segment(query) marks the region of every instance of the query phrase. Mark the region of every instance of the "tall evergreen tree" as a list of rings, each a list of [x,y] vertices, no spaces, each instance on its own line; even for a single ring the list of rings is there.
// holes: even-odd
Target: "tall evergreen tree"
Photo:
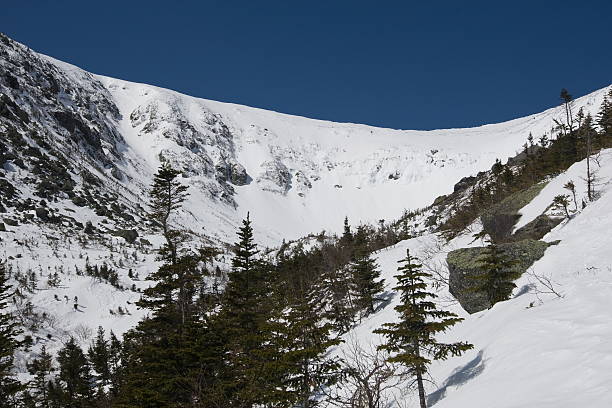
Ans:
[[[418,388],[420,404],[421,408],[426,408],[425,393],[423,381],[423,377],[427,372],[429,364],[434,360],[443,360],[451,356],[457,356],[474,347],[467,342],[441,343],[435,338],[438,333],[443,332],[462,320],[451,312],[438,310],[433,300],[438,296],[427,291],[426,279],[432,278],[429,273],[422,271],[421,267],[407,250],[407,256],[399,262],[396,290],[400,292],[401,303],[394,308],[399,314],[399,321],[385,324],[374,332],[386,336],[387,342],[378,347],[382,350],[388,351],[391,355],[389,361],[401,364],[407,367],[415,377]]]
[[[207,273],[204,265],[214,253],[208,250],[179,252],[179,238],[183,235],[182,231],[170,227],[169,219],[180,207],[186,196],[185,187],[175,180],[179,173],[164,163],[155,177],[151,193],[152,219],[161,226],[167,243],[160,250],[161,259],[166,262],[148,277],[155,281],[154,285],[146,289],[137,305],[149,310],[150,314],[139,323],[137,327],[126,334],[121,350],[122,355],[120,390],[117,400],[120,407],[149,407],[186,406],[194,403],[202,393],[198,382],[194,377],[200,366],[196,348],[201,336],[202,321],[198,306],[198,297],[203,291],[204,277]]]
[[[98,398],[105,398],[105,388],[110,383],[111,373],[109,364],[110,358],[110,353],[108,341],[106,339],[104,329],[100,326],[98,329],[96,338],[89,348],[88,353],[88,358],[91,366],[95,372],[95,375]]]
[[[380,271],[376,263],[367,247],[367,239],[363,227],[359,226],[355,239],[354,257],[350,267],[353,279],[353,284],[355,295],[355,303],[358,309],[365,311],[366,315],[375,312],[375,304],[379,299],[378,295],[382,292],[384,285],[384,280],[380,279]]]
[[[13,370],[15,352],[21,347],[26,343],[18,338],[22,333],[17,321],[9,310],[9,302],[15,294],[8,282],[8,273],[4,263],[0,260],[0,407],[12,407],[16,406],[17,394],[25,388],[15,377]]]
[[[290,301],[279,317],[273,320],[267,327],[268,332],[272,334],[272,343],[275,347],[274,352],[276,356],[266,367],[266,371],[279,374],[276,388],[271,394],[278,406],[298,406],[302,408],[312,408],[319,405],[314,394],[323,387],[333,385],[339,378],[339,371],[340,365],[338,359],[328,357],[326,353],[331,346],[339,344],[340,340],[332,337],[332,324],[323,319],[321,294],[314,288],[305,290]]]
[[[66,408],[82,408],[90,406],[93,398],[93,390],[92,377],[89,363],[85,355],[75,339],[71,337],[70,339],[58,353],[57,359],[59,364],[59,379],[61,387],[63,391],[63,403]]]
[[[223,298],[219,318],[223,323],[223,328],[227,341],[227,367],[231,380],[226,383],[227,393],[232,396],[233,405],[243,408],[252,407],[262,399],[262,388],[257,384],[263,374],[262,347],[265,341],[265,335],[263,329],[272,306],[266,296],[269,292],[268,283],[266,277],[271,274],[270,265],[258,258],[257,246],[254,241],[253,232],[249,213],[239,230],[238,235],[239,240],[235,245],[231,271],[228,276],[228,281]]]
[[[49,394],[49,384],[52,380],[52,376],[55,369],[53,365],[53,358],[47,351],[45,346],[43,346],[40,355],[27,364],[28,372],[33,376],[33,380],[30,383],[29,388],[33,406],[41,408],[51,408],[51,398]]]
[[[484,250],[478,261],[479,265],[483,272],[473,277],[476,283],[471,290],[485,293],[491,307],[498,302],[507,300],[516,286],[513,281],[522,275],[514,267],[517,262],[513,260],[497,245],[491,242]]]
[[[182,185],[177,179],[181,172],[174,169],[167,163],[163,163],[154,176],[154,180],[151,187],[150,196],[151,217],[155,224],[161,227],[164,236],[166,240],[166,244],[160,252],[165,259],[169,260],[171,264],[175,264],[177,257],[178,247],[182,234],[180,230],[173,229],[170,224],[170,218],[173,212],[180,207],[188,195],[186,186]]]

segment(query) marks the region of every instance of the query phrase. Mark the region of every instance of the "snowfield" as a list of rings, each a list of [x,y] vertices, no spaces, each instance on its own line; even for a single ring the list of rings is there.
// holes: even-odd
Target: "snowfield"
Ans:
[[[470,341],[475,348],[461,357],[434,363],[431,368],[431,382],[428,387],[428,404],[437,408],[465,408],[478,407],[517,408],[521,407],[556,408],[584,407],[603,408],[612,406],[612,322],[612,213],[612,150],[605,150],[600,157],[601,168],[595,165],[600,181],[598,188],[599,198],[558,226],[543,238],[548,242],[561,241],[548,248],[543,258],[516,282],[517,288],[512,299],[496,304],[492,309],[469,315],[457,303],[449,302],[452,298],[446,287],[439,291],[438,304],[466,319],[442,336],[447,341]],[[432,235],[404,241],[379,253],[378,260],[388,291],[394,286],[397,261],[403,258],[407,248],[426,265],[435,265],[443,262],[448,252],[456,248],[483,245],[482,241],[473,242],[471,234],[457,238],[437,250],[438,239]],[[579,188],[578,200],[587,198],[580,177],[587,171],[583,160],[553,179],[532,202],[521,211],[524,218],[532,219],[546,210],[555,195],[567,193],[562,186],[572,178]],[[347,344],[356,339],[366,349],[381,342],[380,336],[371,333],[383,323],[396,320],[394,308],[399,299],[395,296],[386,307],[365,320],[346,336]],[[418,397],[413,391],[400,398],[410,406],[418,406]],[[562,298],[554,294],[532,275],[549,279],[552,287]],[[345,345],[335,352],[342,354]]]

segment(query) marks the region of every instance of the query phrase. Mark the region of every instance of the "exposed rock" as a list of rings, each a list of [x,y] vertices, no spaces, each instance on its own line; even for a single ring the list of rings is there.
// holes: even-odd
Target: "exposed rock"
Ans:
[[[121,229],[123,230],[119,230],[112,232],[112,235],[124,238],[128,243],[134,243],[135,241],[138,237],[138,233],[136,230],[130,229]]]
[[[273,192],[284,194],[291,188],[291,183],[292,179],[291,174],[286,166],[281,161],[276,160],[261,163],[262,171],[256,181],[261,185],[262,189]]]
[[[452,251],[447,256],[447,262],[449,269],[449,291],[459,302],[467,312],[472,313],[487,309],[490,305],[484,293],[480,292],[476,292],[472,289],[475,283],[473,277],[477,276],[483,272],[478,261],[485,248],[483,247],[475,247],[473,248],[464,248]],[[537,260],[541,258],[549,244],[545,242],[528,239],[511,243],[501,244],[500,246],[510,258],[517,262],[514,267],[517,272],[523,273]]]
[[[0,232],[6,232],[6,228],[4,223],[0,222]]]
[[[474,184],[477,180],[477,176],[469,176],[463,178],[458,182],[454,185],[454,193],[466,190],[468,188]]]
[[[517,230],[512,237],[514,240],[533,239],[537,240],[541,239],[549,232],[564,220],[560,217],[552,218],[544,214],[542,214],[529,223]]]
[[[539,183],[526,189],[517,192],[509,196],[497,204],[488,209],[481,217],[483,229],[491,238],[493,242],[498,243],[508,242],[514,240],[511,236],[513,228],[520,217],[518,211],[534,199],[544,187],[547,183]]]
[[[18,221],[8,218],[4,218],[3,220],[6,225],[13,226],[15,227],[19,225]]]
[[[40,207],[39,207],[35,209],[36,216],[40,219],[44,221],[48,221],[49,219],[49,212],[46,208]]]
[[[250,179],[247,173],[245,168],[239,163],[233,163],[227,167],[229,167],[229,181],[233,184],[239,186],[245,185],[249,183]]]

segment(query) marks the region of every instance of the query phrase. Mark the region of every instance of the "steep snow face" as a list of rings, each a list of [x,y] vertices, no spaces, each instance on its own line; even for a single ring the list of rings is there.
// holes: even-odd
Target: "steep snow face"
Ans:
[[[375,222],[399,217],[403,210],[426,206],[436,197],[450,192],[454,183],[463,177],[489,168],[495,158],[503,158],[516,154],[530,133],[540,135],[551,130],[553,119],[560,119],[563,113],[560,108],[504,123],[475,128],[428,131],[404,131],[314,120],[246,107],[194,98],[159,88],[102,77],[97,77],[111,93],[123,117],[118,126],[128,145],[127,155],[147,170],[141,175],[149,176],[163,157],[183,170],[191,185],[200,187],[192,201],[191,211],[208,232],[227,238],[238,220],[250,211],[266,242],[277,242],[282,238],[294,238],[324,229],[338,230],[345,215],[355,222]],[[599,108],[605,89],[577,100],[575,108],[584,107],[587,112]]]
[[[543,258],[538,261],[516,282],[517,288],[512,299],[496,304],[493,308],[471,315],[467,314],[448,292],[447,284],[438,291],[438,307],[457,313],[466,319],[440,337],[445,341],[468,341],[474,344],[474,349],[463,356],[431,364],[431,382],[427,384],[428,404],[436,408],[494,407],[499,408],[535,407],[568,408],[580,406],[602,408],[612,406],[612,343],[608,340],[612,335],[612,318],[609,311],[612,306],[612,214],[612,149],[601,152],[598,163],[593,163],[599,180],[596,190],[598,199],[574,213],[544,237],[544,241],[559,243],[548,248]],[[422,260],[425,267],[444,271],[446,253],[457,248],[483,245],[469,233],[445,244],[432,234],[402,242],[379,253],[378,260],[388,291],[395,285],[396,263],[406,255],[406,249]],[[555,195],[568,193],[562,186],[572,178],[577,186],[577,200],[588,202],[582,180],[587,168],[583,160],[553,179],[531,203],[520,211],[527,222],[547,210]],[[395,295],[387,305],[346,335],[347,344],[340,346],[336,352],[340,354],[346,353],[350,344],[356,340],[366,350],[381,343],[382,339],[371,332],[386,322],[396,321],[398,317],[393,309],[400,299]],[[394,393],[403,406],[418,406],[418,396],[411,392],[403,393],[398,388]],[[561,297],[556,295],[544,284],[547,280]]]
[[[3,65],[11,75],[1,78],[1,92],[29,115],[29,119],[45,132],[57,147],[65,146],[67,160],[75,163],[70,172],[77,192],[88,189],[86,183],[81,184],[83,169],[101,178],[106,189],[116,194],[134,215],[146,207],[147,188],[162,159],[183,171],[183,182],[190,186],[191,197],[179,222],[196,232],[228,242],[232,240],[239,221],[250,211],[261,243],[269,245],[323,230],[338,231],[346,215],[354,223],[396,219],[404,210],[427,206],[436,196],[448,193],[460,178],[489,168],[495,159],[515,155],[531,131],[536,137],[550,130],[554,119],[564,117],[560,108],[508,122],[475,128],[426,131],[404,131],[308,119],[258,109],[195,98],[152,86],[128,82],[91,74],[71,65],[36,53],[4,36],[0,45]],[[606,91],[602,90],[577,100],[574,109],[584,106],[587,112],[597,109]]]

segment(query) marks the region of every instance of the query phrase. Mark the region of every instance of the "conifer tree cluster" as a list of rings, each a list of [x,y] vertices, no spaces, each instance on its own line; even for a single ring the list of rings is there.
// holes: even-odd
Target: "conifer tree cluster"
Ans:
[[[556,122],[550,131],[536,138],[530,133],[520,155],[516,159],[504,164],[498,159],[491,169],[488,179],[475,185],[470,189],[467,202],[455,210],[442,226],[441,230],[445,231],[451,236],[463,230],[488,208],[514,193],[527,188],[552,176],[559,174],[578,161],[585,160],[586,166],[583,178],[587,193],[587,202],[596,198],[597,176],[593,158],[601,149],[612,147],[612,132],[610,124],[612,120],[612,89],[605,98],[595,119],[581,109],[573,113],[573,99],[567,90],[563,89],[560,96],[564,112],[564,120]]]

